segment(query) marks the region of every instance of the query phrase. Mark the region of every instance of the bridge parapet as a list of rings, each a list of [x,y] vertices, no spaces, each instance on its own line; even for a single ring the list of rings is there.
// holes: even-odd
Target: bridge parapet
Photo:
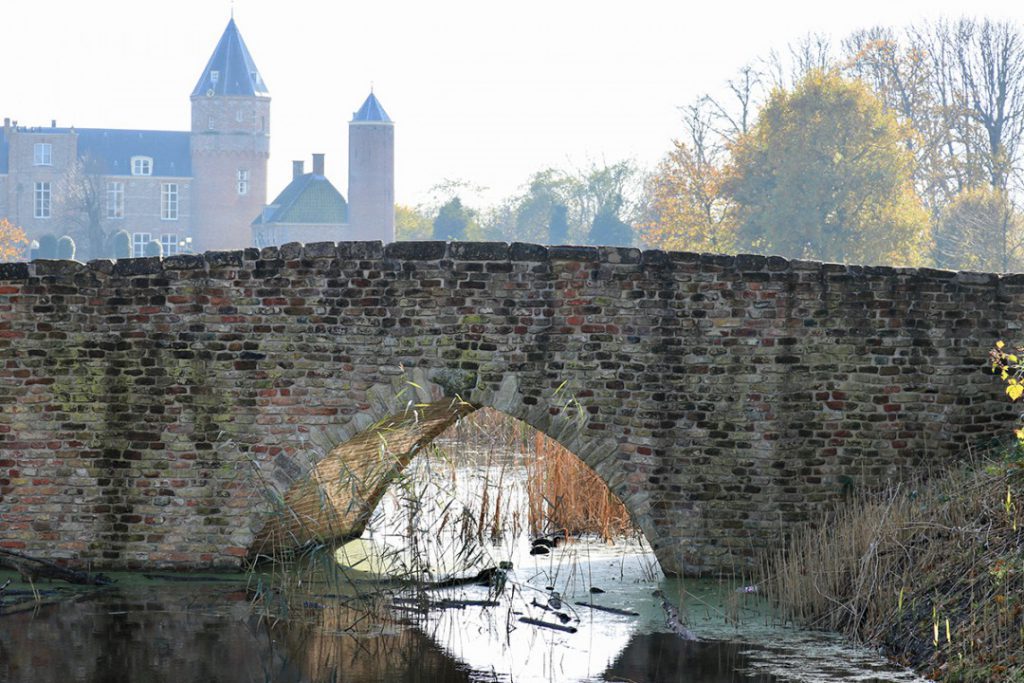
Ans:
[[[266,486],[284,495],[314,472],[321,456],[370,427],[380,387],[421,386],[434,398],[457,395],[471,405],[496,407],[559,439],[599,473],[628,506],[669,572],[739,571],[790,527],[828,508],[851,489],[874,487],[954,458],[1004,432],[1014,415],[993,378],[984,372],[987,350],[996,339],[1019,336],[1024,310],[1024,276],[814,263],[753,255],[728,256],[600,247],[545,247],[531,244],[402,242],[317,244],[118,261],[0,264],[0,545],[92,566],[235,566],[250,553],[270,511]]]

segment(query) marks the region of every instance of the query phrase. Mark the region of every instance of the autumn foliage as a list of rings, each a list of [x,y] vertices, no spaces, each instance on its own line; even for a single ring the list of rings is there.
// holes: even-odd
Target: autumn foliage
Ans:
[[[668,250],[725,253],[733,252],[736,247],[736,225],[735,206],[722,190],[725,175],[722,168],[703,156],[695,145],[676,141],[673,149],[647,181],[648,218],[640,227],[642,237],[646,242]]]
[[[10,262],[24,260],[29,243],[26,234],[23,229],[12,224],[5,218],[0,219],[0,262]]]

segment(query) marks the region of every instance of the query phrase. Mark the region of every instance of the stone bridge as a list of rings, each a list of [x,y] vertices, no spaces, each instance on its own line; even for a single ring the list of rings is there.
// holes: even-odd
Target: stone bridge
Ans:
[[[562,443],[598,473],[625,504],[669,573],[741,571],[794,525],[825,511],[844,495],[952,462],[966,450],[1007,433],[1014,412],[986,367],[986,352],[998,337],[1018,338],[1024,305],[1024,277],[836,265],[757,256],[734,257],[614,248],[548,247],[526,244],[406,242],[320,244],[83,264],[55,261],[0,265],[0,546],[89,567],[236,567],[252,555],[318,538],[336,540],[356,534],[393,473],[458,417],[486,405],[519,419]]]

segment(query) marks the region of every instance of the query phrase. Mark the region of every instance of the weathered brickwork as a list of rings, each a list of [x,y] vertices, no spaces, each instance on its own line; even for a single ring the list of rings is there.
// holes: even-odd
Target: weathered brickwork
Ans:
[[[740,570],[787,529],[854,490],[880,485],[927,467],[948,464],[965,450],[1006,432],[1014,411],[985,367],[987,350],[997,338],[1017,338],[1024,309],[1024,277],[835,265],[750,256],[732,257],[618,249],[472,243],[340,243],[82,264],[46,261],[0,265],[0,546],[95,566],[238,566],[264,525],[268,485],[283,495],[325,453],[417,399],[457,393],[474,405],[496,407],[557,438],[596,470],[625,502],[669,572]]]

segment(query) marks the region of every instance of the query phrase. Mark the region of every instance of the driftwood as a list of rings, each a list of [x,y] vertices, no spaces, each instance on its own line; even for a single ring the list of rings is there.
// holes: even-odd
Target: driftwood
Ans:
[[[393,598],[392,603],[395,609],[401,609],[413,611],[426,611],[430,609],[464,609],[467,607],[496,607],[500,604],[494,600],[452,600],[448,599],[438,600],[424,600],[417,598]]]
[[[425,589],[440,589],[461,586],[471,585],[490,586],[501,580],[507,568],[503,567],[491,567],[482,570],[474,576],[468,577],[452,577],[439,581],[425,584],[419,587]]]
[[[518,621],[531,625],[569,633],[577,633],[577,628],[572,626],[565,626],[561,624],[535,619],[528,617],[520,617]]]
[[[31,583],[40,578],[61,580],[71,584],[100,586],[112,584],[112,580],[101,573],[93,574],[64,567],[50,561],[34,557],[8,549],[0,549],[0,565],[8,566],[18,572],[25,581]]]
[[[237,583],[238,579],[223,577],[200,575],[179,574],[161,573],[163,574],[145,573],[143,575],[146,579],[154,580],[176,582],[226,582]]]
[[[657,590],[652,594],[662,600],[662,607],[666,614],[666,623],[667,627],[684,640],[695,641],[699,640],[696,634],[684,625],[681,620],[677,609],[667,598],[662,591]]]
[[[578,601],[574,604],[581,606],[600,611],[623,616],[639,616],[638,612],[617,608],[598,605],[588,602]]]

